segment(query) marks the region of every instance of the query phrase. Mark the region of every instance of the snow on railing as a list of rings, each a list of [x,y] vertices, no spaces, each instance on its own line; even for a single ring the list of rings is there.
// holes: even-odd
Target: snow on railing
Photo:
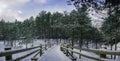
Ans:
[[[40,52],[38,53],[34,56],[34,57],[40,53],[40,57],[43,53],[43,50],[46,50],[47,48],[46,49],[47,45],[41,45],[39,46],[28,48],[15,50],[11,50],[11,47],[7,48],[5,48],[5,51],[0,52],[0,57],[1,57],[5,56],[5,60],[9,60],[16,61],[17,59],[17,61],[26,57],[32,54],[37,52],[38,51]],[[33,50],[34,48],[35,50],[23,56],[17,58],[13,60],[12,57],[13,54],[16,54],[24,52],[31,50]],[[44,47],[44,48],[43,49],[43,47]],[[31,60],[32,60],[32,59],[31,58]]]
[[[102,58],[106,58],[106,55],[116,55],[120,56],[120,51],[113,51],[107,50],[93,49],[84,48],[76,47],[77,46],[72,47],[69,45],[62,45],[61,47],[61,51],[63,51],[66,55],[67,57],[69,53],[70,50],[72,53],[76,53],[82,56],[86,57],[90,59],[101,61],[105,61],[106,60]],[[95,53],[100,55],[100,58],[98,58],[86,55],[80,52],[74,51],[73,49],[76,49],[86,51]],[[71,47],[72,49],[70,49]]]
[[[81,50],[93,52],[98,54],[102,54],[113,55],[119,55],[120,57],[120,51],[116,51],[106,50],[94,49],[83,48],[77,47],[73,47],[73,48]]]
[[[41,48],[38,49],[33,51],[25,55],[12,60],[10,61],[20,61],[20,60],[25,58],[39,51],[40,49]],[[39,54],[38,52],[37,54]]]
[[[1,52],[0,53],[0,57],[10,55],[23,52],[33,49],[40,47],[41,46],[35,46],[37,47],[28,48],[15,50],[9,50]]]
[[[64,50],[64,49],[70,51],[74,53],[80,54],[80,55],[85,57],[91,59],[99,61],[105,61],[103,59],[90,56],[84,54],[80,52],[75,51],[71,49],[64,47],[60,47]],[[67,52],[64,54],[69,54]],[[65,52],[66,51],[64,51],[64,52]]]

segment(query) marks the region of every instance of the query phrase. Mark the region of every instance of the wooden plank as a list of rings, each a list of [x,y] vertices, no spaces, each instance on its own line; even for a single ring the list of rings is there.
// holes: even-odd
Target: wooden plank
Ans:
[[[83,48],[75,47],[71,47],[73,48],[81,50],[93,52],[98,54],[102,54],[113,55],[120,55],[120,51],[114,51],[106,50],[94,49]]]
[[[41,47],[40,46],[36,46],[36,47],[29,48],[25,49],[27,48],[24,49],[12,50],[1,52],[0,53],[0,57],[10,55],[23,52],[26,51],[37,48]]]
[[[11,61],[19,61],[35,53],[41,49],[38,49],[33,51],[32,52],[25,55],[17,58]]]
[[[99,61],[106,61],[100,58],[93,57],[83,54],[79,52],[77,52],[73,50],[68,48],[62,47],[62,48],[70,51],[74,53],[80,54],[80,55],[85,57],[91,59]]]

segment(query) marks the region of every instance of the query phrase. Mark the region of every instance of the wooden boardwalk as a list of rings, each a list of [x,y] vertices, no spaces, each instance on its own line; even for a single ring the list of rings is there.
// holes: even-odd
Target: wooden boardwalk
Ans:
[[[64,56],[66,55],[62,53],[64,52],[60,51],[60,46],[58,45],[57,47],[56,45],[52,47],[45,52],[38,60],[39,61],[71,61],[71,59],[70,59],[66,56]]]

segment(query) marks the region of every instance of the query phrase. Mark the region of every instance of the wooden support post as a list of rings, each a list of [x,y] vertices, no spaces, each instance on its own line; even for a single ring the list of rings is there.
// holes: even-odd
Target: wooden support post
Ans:
[[[106,54],[100,54],[100,58],[106,58]]]
[[[32,60],[30,61],[37,61],[39,59],[34,57],[30,59]]]
[[[69,56],[69,52],[70,51],[66,50],[66,56]],[[68,49],[68,46],[67,47]]]
[[[65,50],[62,46],[61,48],[61,51],[63,51],[64,55],[65,53],[66,55]]]
[[[47,45],[45,43],[45,50],[47,50]]]
[[[50,48],[52,46],[50,43]]]
[[[63,49],[63,53],[66,54],[65,49],[61,48]]]
[[[79,54],[79,59],[81,59],[81,54]],[[81,48],[80,51],[81,53]]]
[[[5,60],[8,61],[12,60],[12,55],[11,54],[6,56],[5,55]],[[11,47],[5,47],[4,49],[5,51],[10,50],[11,50]]]
[[[40,57],[43,53],[42,49],[43,49],[41,44],[40,47]]]
[[[76,58],[72,58],[72,61],[76,61]]]
[[[100,54],[100,58],[106,58],[106,54]],[[107,49],[107,47],[104,47],[104,49]]]
[[[60,50],[63,51],[63,49],[64,48],[60,47]]]

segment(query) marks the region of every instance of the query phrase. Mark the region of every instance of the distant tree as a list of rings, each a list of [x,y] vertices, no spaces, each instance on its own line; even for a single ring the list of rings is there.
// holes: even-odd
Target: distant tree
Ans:
[[[0,40],[5,40],[5,32],[4,34],[5,28],[5,22],[3,18],[0,22]]]
[[[81,48],[82,46],[83,40],[87,38],[85,37],[84,37],[89,30],[87,29],[91,29],[88,27],[91,27],[91,21],[89,17],[87,15],[87,11],[86,13],[87,8],[85,6],[79,9],[78,10],[76,13],[76,15],[75,13],[73,17],[76,16],[75,20],[76,18],[76,22],[74,19],[75,22],[73,23],[77,24],[77,22],[79,27],[75,28],[79,30],[79,34],[78,35],[80,39],[80,40],[79,44]]]
[[[99,8],[105,8],[114,7],[120,5],[120,0],[68,0],[67,3],[68,1],[68,5],[72,5],[72,3],[75,7],[79,8],[83,5],[87,5],[85,6],[90,7],[101,9]]]
[[[113,45],[114,44],[118,43],[120,39],[119,38],[120,34],[119,29],[120,31],[120,24],[119,26],[120,20],[118,18],[120,17],[118,16],[120,13],[115,13],[117,14],[110,15],[103,24],[101,30],[102,28],[102,30],[106,36],[107,37],[109,37],[108,42],[109,43]],[[117,49],[117,46],[116,47]],[[116,50],[116,49],[115,48],[115,50]]]

